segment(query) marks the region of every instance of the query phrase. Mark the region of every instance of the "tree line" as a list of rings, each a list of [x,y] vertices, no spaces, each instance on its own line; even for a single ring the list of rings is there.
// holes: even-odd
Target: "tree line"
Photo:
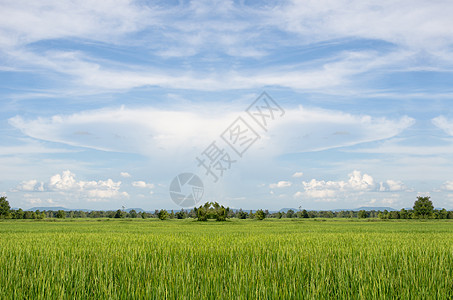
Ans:
[[[453,219],[453,211],[448,211],[445,209],[435,210],[429,197],[417,197],[412,209],[402,209],[399,211],[382,211],[376,210],[364,211],[366,210],[354,211],[347,210],[341,211],[317,211],[301,209],[275,212],[271,212],[261,209],[254,211],[234,210],[214,202],[208,202],[203,205],[189,209],[182,209],[178,211],[171,210],[169,211],[163,209],[152,212],[137,211],[133,210],[127,211],[121,209],[105,211],[89,211],[87,212],[78,210],[66,211],[61,210],[55,211],[50,210],[38,211],[23,211],[22,209],[12,210],[10,207],[6,197],[0,197],[0,218],[7,219],[34,219],[57,218],[116,218],[120,219],[127,218],[158,218],[162,220],[169,219],[182,219],[191,218],[200,221],[205,221],[209,219],[213,219],[219,221],[224,221],[231,218],[244,219],[253,219],[262,220],[266,218],[273,218],[277,219],[286,218],[356,218],[403,219],[434,218],[432,219]]]

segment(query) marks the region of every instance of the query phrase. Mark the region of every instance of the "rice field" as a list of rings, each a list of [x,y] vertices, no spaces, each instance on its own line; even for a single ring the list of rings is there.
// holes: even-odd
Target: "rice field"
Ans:
[[[226,222],[195,222],[191,220],[108,220],[23,221],[13,220],[0,222],[0,299],[7,299],[251,299],[390,299],[453,299],[453,222],[408,220],[391,222],[381,222],[334,220],[267,219],[263,221],[253,220],[233,220]]]

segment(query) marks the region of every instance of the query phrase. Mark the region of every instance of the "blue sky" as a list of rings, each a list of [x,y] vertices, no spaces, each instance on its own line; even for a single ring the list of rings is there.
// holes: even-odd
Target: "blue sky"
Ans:
[[[452,111],[453,53],[453,4],[448,1],[242,1],[47,1],[38,2],[4,1],[0,4],[0,133],[0,193],[7,195],[12,207],[61,206],[71,208],[114,209],[128,207],[179,209],[171,200],[168,191],[171,180],[182,171],[199,174],[205,185],[204,201],[215,201],[231,207],[243,209],[297,207],[312,209],[331,209],[370,206],[411,207],[417,195],[430,195],[436,207],[453,208],[453,115]],[[266,132],[252,123],[260,137],[241,157],[235,157],[219,136],[239,117],[247,118],[245,110],[265,90],[286,113],[272,120]],[[196,160],[214,140],[236,160],[217,182],[203,171]]]

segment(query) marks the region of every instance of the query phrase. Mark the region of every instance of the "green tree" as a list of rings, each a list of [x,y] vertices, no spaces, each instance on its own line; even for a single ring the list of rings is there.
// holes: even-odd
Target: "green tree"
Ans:
[[[367,218],[368,216],[367,217],[367,212],[364,210],[360,210],[358,213],[358,218],[363,219],[363,218]]]
[[[226,220],[228,216],[229,209],[228,207],[226,208],[223,206],[221,206],[216,209],[216,220],[219,221],[226,221]]]
[[[168,212],[166,210],[162,209],[157,213],[157,215],[160,220],[164,220],[167,219],[168,215]]]
[[[447,219],[448,215],[448,213],[444,207],[443,209],[439,211],[439,213],[438,218],[441,219]]]
[[[196,207],[194,208],[196,215],[198,221],[207,221],[208,217],[208,212],[206,206],[205,204],[205,206],[201,206],[198,208]]]
[[[453,219],[453,211],[448,211],[447,218],[449,219]]]
[[[118,209],[115,214],[114,217],[115,218],[124,218],[125,216],[125,212],[119,209]]]
[[[240,219],[246,219],[247,217],[247,212],[246,212],[241,209],[236,213],[237,218]]]
[[[263,210],[260,209],[256,211],[255,216],[257,220],[261,220],[265,219],[266,216]]]
[[[419,196],[415,202],[413,208],[415,216],[421,218],[426,218],[430,217],[433,213],[434,209],[433,203],[432,202],[428,196],[423,197]]]
[[[403,208],[402,208],[399,213],[400,218],[403,219],[408,219],[409,215],[407,211],[408,210],[406,210]]]
[[[137,218],[138,214],[137,213],[133,208],[132,210],[130,210],[129,214],[131,218]]]
[[[66,218],[66,214],[65,211],[61,210],[58,210],[56,214],[57,219],[58,218],[62,218],[62,219]]]
[[[229,216],[230,211],[229,207],[225,207],[216,202],[206,202],[205,204],[199,207],[196,207],[192,210],[194,211],[198,221],[205,221],[209,219],[215,219],[218,221],[226,221],[226,220]]]
[[[389,219],[399,219],[400,217],[399,212],[397,211],[392,211],[390,212],[389,213]]]
[[[186,212],[182,209],[174,215],[177,217],[175,218],[180,219],[185,219],[186,217]]]
[[[301,213],[301,217],[304,218],[308,218],[309,216],[307,210],[303,209]]]
[[[33,214],[35,213],[31,211],[25,211],[24,214],[24,219],[34,219]]]
[[[293,211],[295,210],[289,209],[286,213],[286,217],[288,218],[292,218],[293,217],[295,212]]]
[[[24,211],[20,208],[14,212],[14,214],[13,218],[16,219],[23,219],[24,217]]]
[[[2,196],[1,198],[0,196],[0,218],[5,218],[10,217],[10,209],[11,209],[8,201],[6,196]]]

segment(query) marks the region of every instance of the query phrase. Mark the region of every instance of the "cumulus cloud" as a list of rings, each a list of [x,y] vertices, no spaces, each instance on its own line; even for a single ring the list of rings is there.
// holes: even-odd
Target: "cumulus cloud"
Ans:
[[[44,189],[43,183],[38,181],[34,179],[33,180],[23,181],[17,188],[17,190],[24,191],[43,191]]]
[[[143,182],[145,181],[134,181],[133,183],[132,181],[132,186],[140,188],[150,188],[150,189],[154,188],[154,184]]]
[[[292,184],[292,182],[288,181],[280,181],[276,183],[274,183],[269,185],[270,188],[281,188],[290,187]]]
[[[374,188],[374,180],[370,175],[366,174],[361,175],[360,171],[355,170],[350,175],[349,173],[350,179],[349,177],[348,185],[351,189],[356,190],[369,190],[373,188]]]
[[[24,181],[18,188],[19,191],[53,192],[57,192],[65,194],[71,194],[79,196],[91,201],[121,197],[128,197],[127,192],[120,192],[121,181],[116,182],[111,179],[95,181],[87,181],[77,180],[75,174],[68,170],[66,170],[60,174],[56,174],[50,177],[49,181],[46,183],[35,180]]]
[[[303,176],[303,172],[295,172],[292,176],[292,177],[297,178],[299,178]]]
[[[380,191],[402,191],[408,189],[402,181],[388,180],[384,181],[386,182],[380,182],[379,192]]]
[[[341,193],[350,192],[357,192],[370,191],[374,189],[375,187],[374,179],[370,175],[366,174],[362,175],[360,171],[355,170],[349,174],[349,180],[347,181],[339,180],[341,181],[328,181],[312,179],[311,181],[303,181],[302,184],[304,188],[304,195],[310,198],[317,198],[322,199],[326,201],[333,201],[335,197]],[[302,192],[298,192],[298,196],[302,196]]]
[[[453,191],[453,181],[447,181],[442,185],[442,189],[445,190],[449,191]]]
[[[132,176],[127,172],[122,172],[120,173],[121,177],[125,178],[129,178]]]
[[[349,195],[360,194],[367,192],[387,192],[410,191],[402,181],[393,180],[389,179],[382,182],[376,183],[374,179],[371,175],[365,174],[357,170],[355,170],[348,175],[349,179],[347,180],[329,181],[313,179],[309,181],[302,181],[302,186],[305,188],[303,192],[299,191],[293,196],[298,197],[303,197],[318,199],[324,201],[335,201],[339,198],[343,198]],[[387,195],[385,199],[394,199],[397,194],[393,194],[390,196]],[[372,200],[370,204],[374,203],[377,200]]]
[[[303,192],[299,191],[296,191],[298,192],[294,193],[293,197],[295,198],[299,198],[303,196],[304,195]]]

